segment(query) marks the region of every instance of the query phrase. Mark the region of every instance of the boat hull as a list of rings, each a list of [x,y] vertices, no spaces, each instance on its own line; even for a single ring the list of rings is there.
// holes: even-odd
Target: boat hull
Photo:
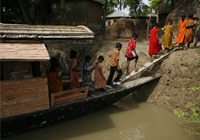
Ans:
[[[11,117],[1,119],[1,136],[3,137],[20,133],[34,129],[40,128],[48,126],[68,120],[87,114],[108,106],[111,105],[126,96],[133,92],[135,88],[137,88],[152,81],[160,79],[157,77],[145,83],[143,83],[135,87],[118,87],[116,90],[104,92],[97,95],[94,95],[87,98],[69,102],[59,105],[54,106],[49,109],[35,112]]]

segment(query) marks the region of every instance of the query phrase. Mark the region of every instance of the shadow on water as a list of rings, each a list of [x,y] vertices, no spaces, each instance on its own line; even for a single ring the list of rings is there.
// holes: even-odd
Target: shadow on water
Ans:
[[[76,137],[81,137],[81,136],[99,132],[115,128],[113,121],[110,116],[114,115],[118,113],[122,113],[122,114],[129,109],[125,107],[120,105],[121,104],[124,104],[123,101],[119,104],[117,104],[117,103],[106,108],[100,110],[93,113],[89,114],[64,122],[51,126],[43,128],[42,128],[28,132],[17,135],[12,136],[3,138],[2,140],[26,140],[27,138],[30,140],[36,140],[34,139],[41,140],[47,139],[49,140],[53,140],[58,139],[56,140],[70,139]],[[138,109],[139,107],[136,103],[129,108],[134,109]],[[129,101],[133,101],[131,98]],[[129,96],[129,98],[131,97],[133,96]]]

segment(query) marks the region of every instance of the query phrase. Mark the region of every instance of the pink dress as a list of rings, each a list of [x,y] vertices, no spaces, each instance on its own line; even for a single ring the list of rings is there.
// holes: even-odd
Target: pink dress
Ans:
[[[78,64],[76,59],[74,58],[73,57],[70,61],[70,85],[71,89],[79,88],[79,84],[78,73],[79,72],[73,71],[73,68],[77,66]]]
[[[96,66],[96,63],[94,63],[95,70],[94,77],[94,87],[95,89],[99,89],[105,87],[106,87],[106,81],[104,80],[103,79],[104,76],[102,70],[102,66],[99,62]]]
[[[157,29],[153,29],[149,31],[150,35],[151,35],[149,43],[149,53],[147,54],[152,55],[157,54],[161,49],[162,51],[162,46],[160,45],[156,36],[156,34],[160,31]]]

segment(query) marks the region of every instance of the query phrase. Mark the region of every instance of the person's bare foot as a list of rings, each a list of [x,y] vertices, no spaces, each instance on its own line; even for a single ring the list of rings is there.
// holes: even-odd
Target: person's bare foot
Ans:
[[[131,73],[127,72],[126,75],[127,76]]]

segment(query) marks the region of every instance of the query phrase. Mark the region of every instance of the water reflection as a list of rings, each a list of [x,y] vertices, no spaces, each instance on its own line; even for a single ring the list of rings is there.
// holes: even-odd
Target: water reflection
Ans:
[[[35,130],[29,132],[14,136],[3,138],[3,140],[40,140],[45,140],[43,139],[52,140],[68,140],[66,139],[75,140],[112,140],[173,140],[196,140],[200,138],[196,136],[187,134],[178,124],[179,120],[173,113],[166,110],[164,108],[158,107],[156,105],[143,102],[138,102],[134,100],[131,95],[130,95],[111,106],[87,115],[68,121],[58,124],[44,128]]]

